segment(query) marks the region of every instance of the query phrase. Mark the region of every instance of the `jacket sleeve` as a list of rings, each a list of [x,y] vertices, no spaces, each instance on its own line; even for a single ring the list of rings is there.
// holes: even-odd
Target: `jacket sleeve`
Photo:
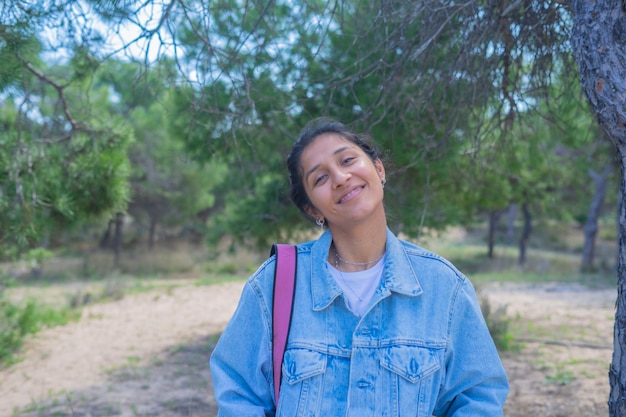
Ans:
[[[435,416],[457,417],[470,416],[503,417],[503,408],[509,389],[508,381],[496,348],[483,317],[476,294],[470,282],[465,278],[454,300],[449,326],[450,332],[445,367],[445,377],[434,412]]]
[[[210,366],[215,397],[218,407],[218,417],[273,416],[275,412],[273,393],[270,328],[271,314],[258,286],[252,283],[252,278],[245,286],[235,312],[220,338],[210,358]]]

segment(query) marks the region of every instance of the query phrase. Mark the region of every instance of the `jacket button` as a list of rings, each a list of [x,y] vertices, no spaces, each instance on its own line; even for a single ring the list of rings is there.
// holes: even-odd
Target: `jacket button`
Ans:
[[[364,380],[360,380],[357,384],[358,388],[363,389],[367,389],[372,387],[372,386],[371,382]]]

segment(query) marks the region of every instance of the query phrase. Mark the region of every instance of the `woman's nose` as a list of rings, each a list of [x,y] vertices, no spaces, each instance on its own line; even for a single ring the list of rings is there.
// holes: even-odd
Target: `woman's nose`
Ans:
[[[352,174],[348,172],[344,171],[340,169],[337,169],[333,176],[334,183],[336,187],[338,187],[344,185],[352,176]]]

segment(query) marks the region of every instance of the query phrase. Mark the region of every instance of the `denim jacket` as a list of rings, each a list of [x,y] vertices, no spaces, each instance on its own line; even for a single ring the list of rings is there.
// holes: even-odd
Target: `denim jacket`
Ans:
[[[475,292],[469,280],[446,260],[424,249],[399,239],[388,229],[383,276],[365,314],[359,318],[346,308],[341,290],[329,274],[326,261],[332,237],[328,229],[318,240],[298,245],[296,293],[288,342],[283,363],[280,402],[275,409],[271,352],[272,294],[275,258],[268,259],[245,285],[237,308],[213,352],[210,363],[215,396],[219,409],[218,416],[227,417],[277,416],[281,417],[384,416],[470,416],[474,417],[501,416],[508,389],[508,381],[497,352],[482,315]]]

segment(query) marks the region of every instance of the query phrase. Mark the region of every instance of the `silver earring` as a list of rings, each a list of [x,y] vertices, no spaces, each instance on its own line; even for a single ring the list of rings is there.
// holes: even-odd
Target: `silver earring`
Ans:
[[[325,219],[323,218],[317,218],[315,222],[319,226],[322,231],[324,227]]]
[[[384,177],[381,182],[382,186],[383,190],[384,188],[386,183],[386,179]]]

